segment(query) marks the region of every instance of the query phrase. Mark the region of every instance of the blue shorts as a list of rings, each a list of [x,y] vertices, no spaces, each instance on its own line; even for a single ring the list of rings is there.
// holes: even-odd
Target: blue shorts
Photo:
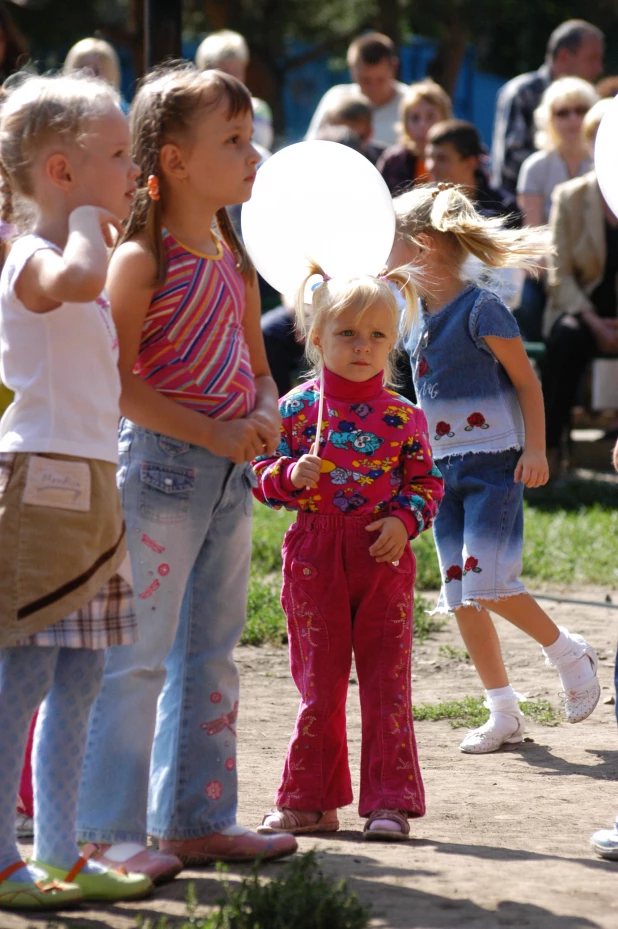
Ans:
[[[479,452],[439,459],[435,462],[445,480],[445,494],[434,523],[434,534],[440,566],[442,585],[436,612],[451,612],[463,606],[479,606],[478,601],[495,600],[525,592],[526,588],[519,579],[522,566],[523,532],[523,484],[514,482],[514,470],[522,451],[511,449],[498,452]]]

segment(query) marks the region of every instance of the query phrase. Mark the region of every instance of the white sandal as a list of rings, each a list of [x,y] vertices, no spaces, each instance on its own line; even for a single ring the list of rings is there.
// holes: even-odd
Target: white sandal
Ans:
[[[518,743],[522,741],[525,727],[523,714],[518,716],[510,713],[493,712],[487,722],[482,726],[467,733],[459,747],[463,753],[480,754],[495,752],[505,743]]]

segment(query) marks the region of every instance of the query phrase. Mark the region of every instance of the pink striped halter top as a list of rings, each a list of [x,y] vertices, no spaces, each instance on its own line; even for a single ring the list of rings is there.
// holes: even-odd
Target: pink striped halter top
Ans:
[[[245,307],[245,284],[237,269],[235,257],[226,244],[217,239],[218,256],[208,256],[191,251],[164,231],[163,240],[167,261],[167,276],[164,284],[155,292],[146,316],[134,372],[170,398],[216,419],[229,420],[246,416],[255,406],[255,385],[242,323]]]

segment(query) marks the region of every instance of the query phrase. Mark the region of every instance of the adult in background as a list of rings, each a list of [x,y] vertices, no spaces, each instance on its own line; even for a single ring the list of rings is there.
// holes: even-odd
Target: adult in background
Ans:
[[[400,194],[426,175],[424,153],[428,130],[437,123],[449,119],[452,115],[451,99],[443,88],[431,79],[426,79],[410,85],[401,102],[399,131],[400,135],[399,142],[387,149],[377,165],[379,170],[393,195]]]
[[[576,76],[591,82],[595,81],[603,71],[604,39],[603,33],[597,27],[583,20],[573,19],[560,24],[549,36],[544,64],[536,71],[517,76],[503,86],[497,100],[492,152],[493,184],[515,192],[520,168],[523,162],[535,149],[533,115],[544,92],[551,82],[561,77]]]
[[[63,67],[63,73],[70,74],[82,70],[86,70],[95,77],[101,78],[120,93],[121,77],[121,70],[119,58],[113,46],[102,38],[88,37],[78,41],[72,46],[67,54]],[[120,102],[124,113],[128,115],[129,105],[121,96]]]
[[[244,37],[235,31],[225,29],[210,34],[200,43],[195,56],[195,63],[200,70],[217,69],[228,73],[246,85],[246,74],[250,56],[249,48]],[[251,96],[254,115],[254,125],[253,140],[269,153],[273,143],[273,121],[272,112],[265,100]],[[263,159],[265,153],[260,151]]]
[[[554,81],[546,90],[534,114],[536,130],[535,142],[539,150],[528,157],[522,165],[517,183],[518,201],[526,225],[539,226],[546,224],[549,219],[552,192],[558,184],[587,173],[592,167],[591,151],[582,134],[582,125],[586,113],[599,99],[595,90],[589,82],[575,77],[566,77]],[[529,341],[538,342],[542,341],[542,319],[545,302],[545,277],[527,276],[524,284],[521,305],[515,314],[524,338]]]
[[[597,355],[615,355],[618,351],[617,286],[618,264],[618,221],[602,198],[595,171],[558,185],[554,190],[550,224],[556,254],[548,275],[548,298],[543,329],[547,337],[547,350],[542,362],[542,383],[545,406],[547,455],[551,476],[558,476],[562,465],[562,445],[567,433],[580,379],[588,363]],[[602,99],[584,117],[583,132],[592,150],[599,124],[612,100]]]
[[[392,144],[397,140],[400,102],[408,86],[396,80],[398,59],[394,43],[385,35],[373,32],[359,37],[352,42],[347,52],[347,63],[354,83],[335,85],[324,94],[315,111],[306,135],[306,139],[315,139],[326,114],[335,108],[341,97],[352,92],[361,93],[370,100],[372,108],[374,141]]]

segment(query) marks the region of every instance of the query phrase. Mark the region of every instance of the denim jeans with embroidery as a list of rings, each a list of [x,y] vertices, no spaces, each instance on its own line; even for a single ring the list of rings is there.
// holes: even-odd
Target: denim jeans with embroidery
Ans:
[[[252,472],[249,465],[237,465],[200,447],[162,436],[123,420],[120,429],[120,460],[118,479],[125,515],[140,639],[135,645],[109,648],[102,691],[92,710],[78,817],[79,835],[83,840],[105,842],[144,841],[147,834],[170,839],[199,838],[235,823],[237,803],[236,736],[239,690],[238,674],[232,654],[244,626],[251,545]]]

